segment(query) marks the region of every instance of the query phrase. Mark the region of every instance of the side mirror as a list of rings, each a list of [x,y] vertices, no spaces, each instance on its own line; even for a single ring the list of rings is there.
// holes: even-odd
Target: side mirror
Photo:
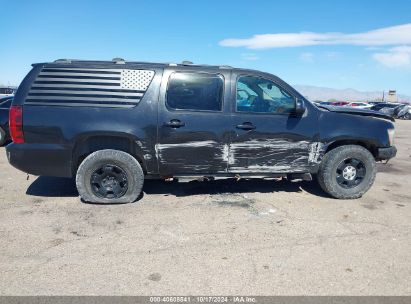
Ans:
[[[299,98],[296,98],[295,101],[295,107],[294,114],[298,116],[302,116],[305,112],[306,111],[306,107],[303,100]]]

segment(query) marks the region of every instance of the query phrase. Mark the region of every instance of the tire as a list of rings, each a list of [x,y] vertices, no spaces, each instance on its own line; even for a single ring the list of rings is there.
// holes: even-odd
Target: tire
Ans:
[[[91,154],[84,159],[77,170],[76,179],[76,184],[80,197],[86,202],[94,203],[111,204],[130,203],[135,201],[141,193],[144,182],[144,174],[140,164],[136,159],[129,154],[121,151],[108,149],[97,151]]]
[[[376,175],[376,165],[374,157],[368,150],[361,146],[353,145],[339,146],[325,154],[319,168],[317,179],[321,188],[333,197],[340,199],[354,199],[362,197],[370,188],[374,182]],[[346,173],[345,169],[349,170]]]
[[[404,120],[410,120],[411,118],[411,117],[410,113],[406,113],[403,117]]]
[[[3,146],[6,142],[6,133],[0,126],[0,146]]]

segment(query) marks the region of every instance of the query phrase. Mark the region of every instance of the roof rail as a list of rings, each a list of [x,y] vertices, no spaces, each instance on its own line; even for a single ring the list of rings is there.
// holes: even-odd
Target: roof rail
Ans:
[[[58,59],[53,62],[55,63],[62,63],[69,64],[73,61],[70,59]]]
[[[126,62],[123,58],[115,57],[117,58],[113,58],[112,61],[113,62],[116,64],[125,64]]]
[[[184,62],[183,60],[181,64],[184,65],[193,65],[193,62],[192,61],[184,60]]]

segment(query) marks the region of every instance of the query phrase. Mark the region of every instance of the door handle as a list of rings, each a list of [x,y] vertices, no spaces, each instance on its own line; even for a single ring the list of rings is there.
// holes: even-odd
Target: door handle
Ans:
[[[243,122],[245,123],[236,125],[237,130],[238,129],[247,130],[252,130],[256,129],[256,125],[255,127],[252,123],[248,122]]]
[[[177,128],[184,127],[185,125],[185,123],[180,121],[181,120],[176,119],[173,119],[168,122],[164,123],[165,126],[173,128]]]

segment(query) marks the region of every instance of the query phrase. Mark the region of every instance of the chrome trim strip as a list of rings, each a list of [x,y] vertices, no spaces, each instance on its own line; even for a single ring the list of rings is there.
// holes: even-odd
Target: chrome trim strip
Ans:
[[[141,97],[145,94],[144,93],[135,92],[137,93],[126,92],[119,92],[99,91],[87,91],[57,90],[30,90],[29,94],[27,95],[32,96],[36,96],[31,94],[35,94],[39,93],[44,94],[52,94],[56,93],[60,94],[77,95],[85,94],[88,95],[115,95],[119,97],[124,96],[136,96]]]
[[[137,104],[124,105],[120,104],[116,105],[117,104],[102,104],[82,103],[62,103],[42,102],[30,102],[28,101],[24,104],[27,105],[46,106],[68,106],[72,107],[76,106],[87,107],[102,107],[121,108],[130,108],[136,106]]]
[[[45,67],[42,69],[53,70],[59,70],[63,71],[70,70],[77,70],[90,71],[94,71],[99,72],[97,71],[108,72],[121,72],[124,70],[122,69],[101,69],[95,68],[97,69],[83,68],[57,68],[49,67]]]
[[[104,74],[86,73],[77,73],[63,72],[59,72],[55,71],[57,72],[40,72],[39,75],[40,76],[78,76],[99,77],[115,77],[120,78],[121,76],[121,74]]]
[[[38,87],[45,88],[49,87],[68,88],[83,88],[94,89],[92,88],[101,89],[111,89],[118,90],[116,89],[121,90],[120,86],[112,86],[98,85],[94,85],[80,84],[82,83],[76,84],[38,84],[34,83],[33,82],[32,87]]]
[[[54,96],[28,96],[25,101],[36,100],[72,100],[77,101],[75,100],[92,101],[100,102],[98,101],[105,102],[103,101],[110,102],[119,102],[132,103],[136,103],[140,101],[140,99],[133,99],[121,98],[101,97],[103,98],[95,97],[74,97]]]
[[[86,79],[66,78],[37,78],[35,82],[36,83],[39,81],[45,82],[49,81],[58,82],[79,82],[100,83],[111,83],[120,85],[120,76],[118,80],[94,79]]]

